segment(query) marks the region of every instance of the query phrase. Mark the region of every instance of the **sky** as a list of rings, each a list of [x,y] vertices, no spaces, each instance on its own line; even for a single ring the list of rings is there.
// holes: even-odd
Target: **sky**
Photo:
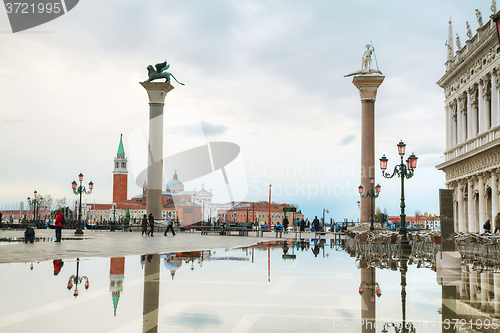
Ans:
[[[357,188],[360,182],[361,104],[358,90],[345,75],[360,69],[365,45],[372,43],[375,49],[373,62],[385,76],[375,102],[375,162],[378,173],[381,154],[389,158],[389,171],[398,163],[397,144],[402,139],[407,145],[407,154],[414,152],[419,159],[414,177],[405,181],[406,215],[413,215],[417,211],[439,215],[438,189],[445,188],[445,174],[434,167],[444,161],[445,139],[444,92],[436,83],[445,73],[446,42],[450,17],[453,23],[453,34],[458,33],[464,46],[467,20],[474,34],[478,26],[474,9],[480,9],[485,23],[491,14],[491,1],[440,0],[398,1],[295,1],[291,0],[253,1],[107,1],[85,0],[61,17],[23,32],[12,33],[5,9],[0,11],[0,209],[16,208],[36,191],[56,199],[66,197],[71,204],[78,197],[72,193],[71,183],[83,172],[85,185],[92,180],[95,190],[84,199],[88,202],[111,203],[113,161],[122,134],[128,161],[128,197],[143,193],[136,177],[145,169],[149,110],[147,93],[139,83],[147,79],[147,66],[166,61],[171,65],[169,70],[184,86],[172,80],[175,89],[168,93],[164,109],[164,158],[168,164],[168,156],[212,142],[231,142],[241,147],[238,156],[224,168],[230,185],[225,184],[221,168],[191,181],[182,179],[182,170],[176,170],[186,190],[205,188],[212,191],[214,202],[268,200],[271,184],[271,201],[295,204],[310,219],[327,209],[326,218],[357,220],[359,216]],[[375,177],[382,190],[375,204],[390,215],[400,215],[400,179],[384,179],[379,172]],[[164,174],[164,184],[173,177]]]

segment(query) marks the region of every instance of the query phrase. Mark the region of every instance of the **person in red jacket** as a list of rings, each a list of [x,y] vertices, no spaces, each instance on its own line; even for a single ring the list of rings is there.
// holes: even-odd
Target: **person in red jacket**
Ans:
[[[63,219],[64,219],[62,211],[60,211],[56,218],[55,225],[56,242],[61,242],[62,233],[63,223]]]

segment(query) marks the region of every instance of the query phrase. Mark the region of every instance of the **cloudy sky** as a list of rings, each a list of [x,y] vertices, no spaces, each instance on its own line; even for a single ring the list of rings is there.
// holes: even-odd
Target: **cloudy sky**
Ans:
[[[328,217],[337,220],[359,218],[357,187],[359,183],[361,107],[358,91],[345,75],[359,69],[366,44],[373,42],[377,64],[386,77],[378,92],[376,104],[376,166],[383,153],[389,158],[389,169],[397,163],[397,143],[402,139],[407,145],[408,153],[414,152],[419,158],[415,176],[406,182],[407,216],[418,211],[439,214],[438,189],[444,187],[445,175],[434,167],[442,162],[445,145],[444,93],[435,83],[444,73],[449,18],[453,20],[453,33],[459,33],[463,45],[466,39],[466,20],[475,32],[478,27],[474,9],[481,10],[485,23],[491,14],[490,0],[332,1],[108,1],[84,0],[68,13],[50,22],[24,32],[13,34],[5,10],[0,10],[0,209],[16,207],[36,190],[42,195],[75,200],[70,184],[82,171],[85,183],[94,182],[94,192],[86,198],[90,202],[111,203],[113,159],[122,133],[129,164],[129,197],[142,193],[135,180],[146,162],[143,157],[144,131],[149,111],[146,91],[139,83],[147,78],[146,66],[167,60],[171,65],[169,70],[184,86],[175,83],[165,102],[165,157],[212,142],[233,142],[241,148],[239,155],[226,169],[230,185],[225,186],[220,169],[199,179],[184,180],[186,189],[211,189],[216,202],[225,202],[231,197],[237,200],[267,200],[270,183],[273,201],[297,204],[309,219],[329,209]],[[396,179],[385,179],[376,174],[382,190],[376,204],[393,216],[399,214],[400,182]]]

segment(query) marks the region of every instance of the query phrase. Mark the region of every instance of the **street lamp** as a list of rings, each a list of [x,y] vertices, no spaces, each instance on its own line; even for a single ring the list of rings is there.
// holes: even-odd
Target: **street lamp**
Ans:
[[[87,192],[86,188],[82,185],[83,179],[83,175],[81,172],[79,175],[79,179],[80,185],[78,186],[76,181],[72,181],[72,188],[75,195],[80,195],[79,204],[78,219],[77,230],[75,231],[75,235],[83,235],[83,232],[81,223],[81,211],[82,193],[91,194],[93,189],[93,185],[94,185],[92,181],[90,181],[88,185],[89,187],[89,191]]]
[[[37,196],[37,192],[35,189],[33,198],[32,200],[29,196],[27,199],[29,205],[32,205],[33,209],[33,217],[32,221],[36,221],[34,222],[37,223],[37,212],[42,201],[42,197],[41,196],[39,197]]]
[[[401,211],[401,220],[400,233],[402,236],[401,246],[404,253],[409,253],[411,249],[407,236],[407,231],[405,219],[405,212],[404,189],[404,179],[410,179],[414,175],[414,171],[416,167],[417,161],[417,157],[412,153],[406,161],[406,165],[403,161],[403,158],[405,154],[405,143],[401,140],[398,144],[398,152],[400,156],[401,160],[400,164],[395,166],[393,174],[385,173],[385,171],[387,168],[388,160],[385,156],[385,153],[380,160],[380,165],[382,172],[383,177],[387,178],[391,178],[396,175],[401,178],[401,205],[400,203]]]
[[[83,279],[85,279],[85,284],[84,284],[86,291],[89,287],[89,283],[88,278],[87,276],[79,276],[79,258],[77,258],[77,268],[76,275],[74,275],[70,276],[67,286],[67,290],[71,290],[73,286],[73,284],[75,284],[74,297],[76,298],[78,295],[78,285],[80,282],[81,284]]]
[[[379,197],[381,187],[379,184],[375,185],[375,191],[373,186],[374,182],[374,177],[372,176],[369,178],[371,189],[367,191],[367,193],[363,195],[363,191],[364,189],[362,185],[361,184],[358,188],[361,198],[365,198],[370,197],[371,206],[370,223],[370,231],[373,232],[374,230],[374,225],[373,227],[374,219],[374,204],[375,198]],[[359,200],[358,203],[360,203]]]

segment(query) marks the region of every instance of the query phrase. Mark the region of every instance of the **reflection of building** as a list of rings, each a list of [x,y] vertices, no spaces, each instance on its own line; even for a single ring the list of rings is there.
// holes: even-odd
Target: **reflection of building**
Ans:
[[[110,258],[110,289],[112,296],[113,306],[114,310],[114,314],[116,317],[116,312],[120,295],[123,290],[124,270],[125,261],[125,257],[117,257],[113,258]]]
[[[445,101],[446,131],[446,148],[444,154],[445,160],[436,167],[446,173],[446,186],[453,190],[455,231],[464,232],[480,232],[485,221],[495,216],[499,210],[498,175],[500,164],[500,55],[495,22],[488,20],[485,25],[477,29],[477,33],[466,41],[464,47],[453,53],[453,37],[451,21],[449,22],[448,43],[448,55],[446,63],[446,74],[436,83],[444,89]]]

